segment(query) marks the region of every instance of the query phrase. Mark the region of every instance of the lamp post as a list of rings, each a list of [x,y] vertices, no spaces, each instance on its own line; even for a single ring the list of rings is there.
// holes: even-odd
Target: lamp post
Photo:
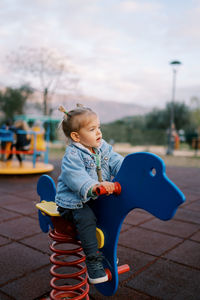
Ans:
[[[179,65],[180,67],[181,63],[180,61],[173,61],[169,63],[172,67],[173,74],[172,87],[172,98],[171,103],[170,120],[170,125],[168,135],[168,144],[167,155],[171,155],[173,154],[174,146],[173,130],[174,124],[174,105],[175,99],[176,83],[176,79],[178,67]]]

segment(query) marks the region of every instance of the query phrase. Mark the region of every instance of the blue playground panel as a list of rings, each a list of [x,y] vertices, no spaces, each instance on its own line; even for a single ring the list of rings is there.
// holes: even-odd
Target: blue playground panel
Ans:
[[[117,244],[122,224],[125,218],[130,211],[136,208],[142,209],[150,213],[154,216],[164,221],[170,220],[175,214],[178,208],[185,200],[185,196],[172,181],[169,180],[165,172],[165,165],[162,159],[156,155],[151,153],[140,152],[127,155],[124,160],[120,169],[117,175],[112,181],[120,183],[122,190],[120,195],[100,196],[94,203],[94,211],[97,217],[97,227],[103,231],[105,240],[104,246],[101,251],[105,257],[105,268],[109,268],[112,274],[112,280],[99,284],[95,285],[99,292],[106,296],[111,296],[117,291],[118,285],[117,258]],[[42,200],[51,201],[55,201],[56,190],[54,181],[48,175],[42,175],[38,182],[37,191]],[[42,231],[47,232],[53,226],[50,217],[42,215],[39,210],[39,220]]]
[[[3,129],[0,129],[0,141],[5,142],[12,142],[14,139],[14,133],[12,131]]]

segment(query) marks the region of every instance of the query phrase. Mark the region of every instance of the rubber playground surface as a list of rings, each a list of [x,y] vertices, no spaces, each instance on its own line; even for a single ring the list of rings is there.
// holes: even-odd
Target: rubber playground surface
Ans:
[[[180,207],[172,220],[164,222],[141,210],[133,210],[126,218],[123,224],[119,239],[118,250],[119,265],[128,263],[131,269],[128,273],[120,275],[119,279],[120,283],[117,293],[111,297],[104,297],[91,285],[89,295],[92,300],[108,299],[143,300],[155,299],[192,300],[200,299],[200,172],[200,168],[172,167],[166,167],[167,175],[182,191],[186,197],[186,202]],[[49,283],[51,278],[49,271],[51,266],[49,259],[51,252],[49,248],[50,239],[47,234],[42,233],[38,223],[37,211],[35,204],[40,201],[36,191],[37,181],[41,175],[31,174],[33,175],[0,175],[0,182],[0,300],[38,300],[48,296],[51,289]],[[53,161],[55,168],[49,175],[56,181],[59,174],[60,166],[58,161]]]

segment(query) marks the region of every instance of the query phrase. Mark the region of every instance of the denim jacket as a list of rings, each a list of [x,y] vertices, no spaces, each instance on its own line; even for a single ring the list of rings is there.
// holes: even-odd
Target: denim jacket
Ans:
[[[57,205],[64,208],[73,209],[77,209],[83,207],[83,204],[91,199],[88,195],[88,191],[96,184],[99,184],[96,169],[96,164],[95,159],[91,152],[86,148],[80,144],[72,142],[66,149],[62,162],[61,169],[61,173],[58,179],[56,198],[55,200]],[[101,146],[97,149],[98,153],[101,157],[101,161],[102,177],[103,181],[111,181],[112,177],[117,174],[123,161],[123,157],[119,154],[113,151],[111,146],[102,140]]]

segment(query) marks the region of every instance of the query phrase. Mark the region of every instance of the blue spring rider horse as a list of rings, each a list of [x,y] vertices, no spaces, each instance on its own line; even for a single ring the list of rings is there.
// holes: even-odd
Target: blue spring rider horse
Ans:
[[[102,195],[95,201],[94,210],[97,217],[97,227],[100,228],[104,236],[104,244],[101,250],[106,259],[105,268],[108,268],[112,274],[112,279],[103,283],[95,285],[99,292],[106,296],[110,296],[114,294],[118,287],[117,247],[120,231],[123,221],[129,212],[137,207],[150,213],[154,216],[164,221],[170,220],[175,214],[177,209],[185,200],[185,196],[176,186],[173,182],[169,180],[165,173],[165,166],[163,160],[157,156],[151,153],[140,152],[132,154],[126,156],[118,173],[112,182],[119,182],[121,186],[121,191],[120,195],[113,194],[109,196]],[[39,180],[37,190],[42,200],[51,201],[55,201],[55,195],[56,191],[54,182],[48,175],[42,175]],[[43,232],[48,232],[50,226],[53,227],[50,217],[43,215],[39,210],[39,218],[40,226]]]

